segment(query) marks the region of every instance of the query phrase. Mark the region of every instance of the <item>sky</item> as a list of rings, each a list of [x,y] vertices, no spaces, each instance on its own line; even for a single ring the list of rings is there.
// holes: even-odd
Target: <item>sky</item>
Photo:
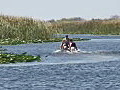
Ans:
[[[93,18],[98,19],[98,18],[100,19],[109,18],[113,15],[120,15],[120,0],[0,0],[0,13],[5,15],[18,16],[31,17],[36,19],[45,20],[49,20],[53,19],[57,20],[62,18],[66,18],[79,17],[89,20]]]

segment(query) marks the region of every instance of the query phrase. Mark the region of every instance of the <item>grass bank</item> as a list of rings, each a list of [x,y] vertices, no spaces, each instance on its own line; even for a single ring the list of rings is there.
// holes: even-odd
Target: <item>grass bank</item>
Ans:
[[[51,26],[51,23],[43,21],[32,19],[34,18],[18,17],[4,15],[0,15],[0,39],[16,39],[16,38],[22,41],[22,40],[26,41],[31,40],[49,40],[55,32],[55,31],[52,30],[50,26]]]
[[[37,20],[32,18],[24,17],[17,17],[4,15],[0,15],[0,44],[3,45],[9,44],[12,45],[18,44],[33,43],[51,42],[62,41],[58,38],[59,39],[53,38],[54,33],[55,34],[84,34],[101,35],[109,35],[107,34],[114,35],[120,35],[120,22],[119,18],[118,20],[96,20],[82,21],[60,21],[50,22]]]
[[[120,19],[116,20],[93,20],[85,21],[79,22],[81,21],[77,22],[73,21],[72,22],[68,21],[61,21],[57,22],[59,21],[53,22],[53,23],[51,27],[54,31],[55,29],[57,33],[64,34],[86,34],[101,35],[109,35],[107,34],[114,35],[120,35]]]
[[[52,40],[53,36],[53,34],[82,34],[105,35],[109,35],[107,34],[114,35],[120,35],[120,19],[116,20],[105,20],[107,19],[101,20],[96,20],[82,21],[60,21],[50,22],[37,20],[32,18],[24,17],[17,17],[4,15],[0,15],[0,40],[2,40],[9,39],[14,40],[18,39],[18,41],[32,42],[40,42]],[[20,42],[22,43],[24,42]]]

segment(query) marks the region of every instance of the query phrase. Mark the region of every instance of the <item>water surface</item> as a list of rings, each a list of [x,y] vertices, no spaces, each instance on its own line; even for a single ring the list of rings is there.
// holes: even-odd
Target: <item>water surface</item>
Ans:
[[[118,37],[109,39],[110,35],[108,38],[90,39],[92,40],[86,41],[76,42],[77,45],[81,52],[79,53],[61,53],[63,52],[56,53],[53,51],[59,50],[60,42],[51,43],[37,44],[26,44],[14,46],[4,46],[2,47],[8,50],[8,52],[15,53],[20,53],[27,52],[27,54],[34,55],[38,55],[42,57],[42,62],[21,63],[13,64],[6,64],[0,65],[0,89],[3,90],[120,90],[120,40]],[[81,35],[76,36],[81,38]],[[75,36],[69,36],[72,37],[77,37]],[[91,38],[90,35],[89,38]]]

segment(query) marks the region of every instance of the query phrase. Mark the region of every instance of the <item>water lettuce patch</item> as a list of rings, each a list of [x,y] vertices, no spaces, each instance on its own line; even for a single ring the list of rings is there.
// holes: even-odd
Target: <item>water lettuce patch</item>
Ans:
[[[38,39],[32,40],[24,40],[16,39],[12,39],[8,38],[10,39],[1,39],[0,42],[1,45],[13,45],[22,44],[33,43],[37,43],[50,42],[61,42],[63,38],[52,38],[48,40],[42,40]],[[91,39],[85,39],[77,38],[73,38],[73,41],[78,41],[89,40]]]
[[[62,38],[53,38],[49,40],[43,40],[43,42],[60,42],[64,39]],[[74,42],[75,41],[80,41],[87,40],[91,40],[89,39],[77,38],[72,38]]]
[[[1,39],[0,42],[1,45],[14,45],[21,44],[34,43],[42,43],[42,41],[40,40],[23,40],[17,39],[13,39],[7,38],[9,39]]]
[[[37,62],[41,61],[41,58],[38,56],[34,56],[23,54],[0,54],[0,64],[7,64],[11,63],[24,62],[28,62],[39,61]]]

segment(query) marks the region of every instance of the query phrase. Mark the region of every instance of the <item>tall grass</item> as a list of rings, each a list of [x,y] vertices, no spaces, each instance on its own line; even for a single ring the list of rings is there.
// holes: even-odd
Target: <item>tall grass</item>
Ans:
[[[52,28],[56,30],[57,33],[73,34],[109,34],[116,35],[120,35],[120,20],[89,20],[91,21],[77,22],[70,22],[66,21],[68,22],[64,22],[60,21],[62,22],[57,22],[52,24]]]
[[[37,39],[46,40],[50,39],[53,34],[56,33],[51,29],[50,25],[51,27],[51,23],[43,21],[37,20],[32,19],[34,18],[18,17],[4,15],[0,15],[0,39],[9,39],[7,38],[15,39],[17,38],[21,40],[33,40]]]
[[[79,22],[69,21],[65,21],[47,22],[38,20],[32,19],[34,18],[21,17],[17,17],[4,15],[0,15],[0,39],[8,39],[8,38],[12,39],[27,40],[47,40],[51,39],[52,35],[55,34],[109,34],[120,35],[120,20],[94,20]]]

